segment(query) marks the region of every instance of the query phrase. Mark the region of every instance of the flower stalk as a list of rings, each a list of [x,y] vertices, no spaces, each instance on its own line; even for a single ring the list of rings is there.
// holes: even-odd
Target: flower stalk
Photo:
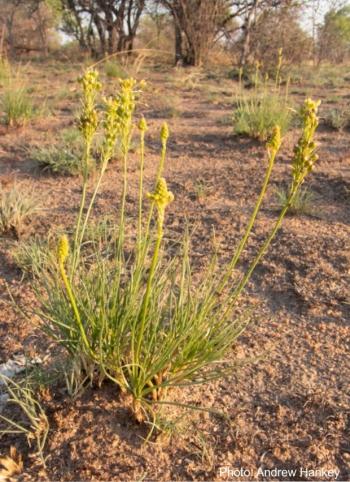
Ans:
[[[143,299],[139,318],[140,320],[140,330],[138,340],[138,344],[136,352],[136,360],[138,359],[140,352],[141,344],[144,331],[146,316],[151,293],[152,285],[158,261],[160,248],[163,237],[163,229],[166,207],[174,200],[174,196],[172,192],[168,190],[165,178],[161,177],[158,181],[154,193],[148,193],[148,198],[155,204],[157,211],[157,233],[154,251],[149,272],[145,293]]]
[[[226,272],[218,287],[218,292],[221,292],[226,285],[231,276],[234,269],[235,269],[236,265],[249,238],[257,216],[266,193],[277,154],[278,153],[282,142],[280,126],[275,126],[271,139],[267,142],[266,146],[268,154],[268,164],[262,188],[254,209],[247,226],[245,233],[241,239],[236,251],[229,264],[228,265]]]
[[[85,148],[82,163],[83,184],[78,216],[76,224],[74,240],[73,258],[72,263],[71,278],[73,277],[78,259],[80,250],[79,242],[80,230],[84,208],[85,207],[90,167],[91,150],[93,139],[98,127],[98,115],[95,106],[96,97],[102,86],[99,80],[99,75],[97,71],[93,70],[88,70],[79,80],[83,89],[83,103],[82,112],[79,121],[79,127],[85,142]]]
[[[264,242],[259,251],[239,283],[229,297],[230,301],[227,309],[225,313],[229,311],[248,282],[256,267],[262,259],[280,227],[285,216],[306,176],[313,168],[318,158],[316,151],[316,144],[314,138],[319,121],[317,115],[317,113],[320,102],[316,102],[308,98],[303,105],[302,116],[303,124],[302,133],[294,150],[294,156],[292,162],[292,181],[288,198],[278,217],[272,230]]]
[[[138,231],[137,236],[138,252],[139,257],[141,253],[142,237],[142,217],[143,195],[143,185],[144,169],[145,147],[145,134],[148,127],[146,121],[143,116],[139,122],[138,126],[140,133],[140,172],[139,183],[138,218]]]
[[[65,264],[69,254],[69,242],[67,236],[63,235],[60,239],[58,245],[57,254],[59,269],[66,291],[69,300],[84,344],[87,350],[91,353],[92,351],[88,340],[85,331],[80,315],[79,311],[71,285],[71,284],[66,273]]]

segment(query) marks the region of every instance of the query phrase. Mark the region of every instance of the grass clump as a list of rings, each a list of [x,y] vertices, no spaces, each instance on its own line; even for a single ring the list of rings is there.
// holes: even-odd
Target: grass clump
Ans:
[[[81,156],[82,144],[80,136],[77,130],[70,129],[64,132],[63,132],[57,144],[47,147],[35,147],[30,150],[30,155],[36,162],[40,169],[56,174],[63,175],[78,175],[81,171]],[[91,161],[89,169],[93,169],[94,163]]]
[[[0,107],[3,114],[3,122],[10,127],[20,127],[25,125],[29,120],[35,116],[37,112],[33,104],[30,94],[30,89],[26,85],[23,72],[20,69],[14,70],[6,59],[0,59],[0,80],[4,88],[0,98]]]
[[[31,193],[23,188],[19,185],[15,184],[9,191],[0,190],[0,233],[12,232],[17,236],[19,235],[26,220],[33,214],[38,211],[38,199]]]
[[[1,108],[4,113],[4,123],[10,127],[19,127],[25,125],[29,119],[31,119],[35,114],[35,109],[26,88],[22,86],[14,86],[13,88],[7,87],[1,97]]]
[[[113,78],[117,78],[122,79],[126,77],[125,71],[117,62],[113,61],[107,61],[105,64],[105,72],[107,77]]]
[[[244,135],[264,141],[268,139],[276,125],[280,127],[282,135],[289,129],[293,118],[293,111],[289,105],[289,79],[286,83],[284,92],[281,92],[282,79],[281,78],[281,71],[283,59],[281,48],[278,53],[278,62],[276,67],[274,83],[271,90],[269,82],[269,77],[266,72],[263,83],[261,79],[260,64],[257,62],[254,74],[254,90],[252,94],[248,95],[243,93],[243,69],[239,71],[239,87],[240,92],[233,115],[234,132],[239,135]]]
[[[49,267],[55,265],[55,256],[52,247],[49,242],[49,240],[42,239],[37,237],[35,238],[19,242],[13,249],[11,253],[13,259],[15,263],[22,271],[24,275],[31,276],[40,276],[40,273]]]
[[[6,57],[0,54],[0,83],[5,85],[8,81],[10,77],[12,72],[10,63]]]
[[[194,282],[191,264],[189,236],[185,233],[181,242],[175,244],[166,237],[167,212],[175,200],[163,175],[169,131],[165,123],[160,132],[161,152],[153,188],[145,198],[144,177],[146,122],[144,118],[137,124],[140,138],[140,155],[138,175],[139,190],[135,202],[138,208],[136,219],[130,218],[126,210],[126,200],[129,195],[129,167],[128,156],[132,133],[135,126],[133,115],[140,87],[133,79],[120,80],[120,92],[114,97],[105,99],[103,122],[105,140],[101,143],[99,172],[89,193],[90,179],[88,171],[84,171],[81,200],[73,236],[63,235],[58,240],[56,255],[56,266],[45,270],[34,285],[40,305],[39,314],[44,330],[64,348],[73,368],[69,380],[69,386],[80,386],[85,382],[109,380],[117,385],[138,421],[150,421],[154,423],[164,404],[181,405],[172,399],[171,389],[205,382],[225,376],[235,368],[227,360],[227,352],[249,321],[236,313],[236,304],[254,269],[264,255],[305,178],[316,161],[314,134],[318,124],[316,103],[310,100],[305,103],[303,114],[303,131],[296,147],[292,165],[292,176],[287,203],[282,209],[265,240],[242,277],[235,276],[235,268],[246,245],[265,195],[278,151],[282,142],[280,128],[276,125],[267,144],[267,168],[261,191],[243,237],[226,266],[220,268],[217,257],[213,256],[205,272],[198,275],[201,280]],[[115,235],[102,237],[86,252],[86,235],[94,205],[117,141],[122,149],[121,167],[122,185],[120,196],[119,221],[113,228]],[[93,140],[99,121],[95,105],[96,96],[101,87],[97,71],[90,70],[82,77],[83,95],[83,110],[80,119],[80,127],[84,141],[83,165],[88,165]],[[176,255],[169,258],[169,246]]]
[[[75,149],[70,146],[60,145],[55,146],[36,148],[31,151],[31,156],[43,171],[49,171],[55,174],[66,175],[75,175],[79,173],[80,160]]]
[[[34,441],[36,448],[36,453],[40,458],[42,463],[45,465],[45,461],[43,453],[45,446],[49,430],[49,423],[46,415],[42,407],[34,394],[34,387],[29,384],[27,379],[21,382],[16,382],[12,379],[0,373],[0,381],[2,386],[3,384],[8,395],[7,404],[14,405],[18,407],[22,412],[26,419],[24,422],[15,421],[12,417],[8,417],[0,413],[0,420],[6,423],[7,428],[0,430],[0,434],[25,434],[30,447]]]
[[[34,86],[29,86],[27,80],[25,67],[13,67],[6,58],[0,58],[0,83],[3,88],[0,97],[0,109],[3,115],[1,121],[6,125],[10,127],[23,127],[33,118],[44,113],[44,107],[39,109],[33,104],[32,95],[35,90]]]
[[[332,129],[340,131],[344,129],[350,125],[350,117],[347,109],[335,108],[329,111],[326,116],[325,121],[326,125],[332,128]]]
[[[201,179],[198,179],[194,184],[194,188],[195,196],[198,201],[202,201],[209,196],[209,187],[205,180]]]
[[[296,215],[311,215],[314,211],[314,205],[317,199],[315,193],[307,188],[301,188],[297,193],[292,201],[289,205],[289,214]],[[277,201],[278,207],[283,208],[289,201],[288,195],[289,193],[287,189],[276,190]]]
[[[237,107],[233,114],[234,132],[239,135],[244,135],[264,141],[271,135],[272,130],[275,125],[279,125],[283,134],[290,128],[293,116],[292,112],[285,100],[278,95],[255,94],[251,97],[245,96],[240,99]]]
[[[158,93],[160,94],[157,97],[157,101],[159,108],[157,113],[159,117],[162,117],[168,119],[172,118],[173,119],[180,117],[182,113],[181,100],[179,96],[174,93],[171,96]]]
[[[347,83],[348,67],[346,64],[339,64],[335,65],[322,63],[317,67],[303,63],[303,65],[295,66],[288,66],[289,74],[293,82],[298,84],[316,87],[337,88],[343,87]]]

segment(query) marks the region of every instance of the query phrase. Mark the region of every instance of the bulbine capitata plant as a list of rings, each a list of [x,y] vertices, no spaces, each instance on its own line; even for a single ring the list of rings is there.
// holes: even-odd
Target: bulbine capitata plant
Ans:
[[[169,129],[165,123],[160,132],[161,152],[153,189],[147,195],[144,188],[145,140],[147,132],[147,124],[144,118],[135,124],[133,114],[142,86],[132,79],[120,80],[120,92],[114,97],[105,99],[103,114],[95,108],[96,98],[102,87],[96,70],[89,70],[83,77],[83,111],[79,122],[85,145],[85,149],[82,159],[83,166],[89,166],[92,140],[100,126],[105,136],[100,149],[99,173],[91,180],[87,168],[82,177],[82,195],[74,235],[63,235],[58,241],[55,267],[49,267],[37,278],[37,292],[41,305],[39,313],[44,330],[65,348],[77,381],[71,384],[79,386],[79,381],[100,383],[107,379],[115,383],[130,402],[130,407],[138,421],[153,419],[163,404],[176,404],[171,397],[171,389],[209,381],[224,376],[233,369],[224,357],[247,324],[247,319],[235,315],[237,302],[254,269],[267,250],[297,192],[317,160],[314,136],[317,125],[317,103],[307,99],[303,109],[303,129],[295,150],[292,165],[292,178],[287,201],[265,240],[242,277],[239,277],[235,269],[248,240],[265,195],[276,158],[282,142],[280,128],[276,125],[267,144],[267,168],[261,191],[243,237],[226,266],[220,266],[216,256],[212,257],[207,269],[196,283],[192,278],[189,236],[185,233],[176,255],[169,257],[166,229],[167,215],[170,206],[176,206],[176,198],[169,188],[164,173]],[[86,236],[94,204],[107,169],[115,169],[110,163],[117,142],[121,148],[122,187],[120,197],[118,223],[112,227],[113,233],[91,243],[86,252]],[[131,219],[125,210],[129,176],[128,157],[132,131],[137,128],[140,136],[139,193],[135,200],[138,212],[136,219]]]
[[[242,87],[241,76],[239,83],[239,96],[237,102],[237,107],[233,113],[233,122],[234,132],[239,135],[246,135],[250,137],[265,141],[269,138],[275,125],[279,126],[283,135],[288,130],[293,119],[293,111],[290,107],[289,102],[289,79],[287,80],[284,92],[281,91],[281,71],[283,60],[283,52],[281,48],[278,51],[278,59],[276,67],[276,74],[274,84],[270,90],[269,85],[269,78],[267,72],[263,84],[259,84],[260,72],[260,65],[258,61],[256,64],[254,86],[254,92],[250,95],[245,94]]]

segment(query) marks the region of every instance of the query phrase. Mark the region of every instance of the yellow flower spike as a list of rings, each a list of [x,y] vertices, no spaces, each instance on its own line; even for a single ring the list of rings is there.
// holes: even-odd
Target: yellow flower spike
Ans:
[[[160,133],[160,137],[162,141],[162,142],[166,142],[169,137],[169,131],[168,124],[165,122],[164,122],[161,129]]]
[[[307,98],[305,101],[304,109],[307,111],[311,111],[315,113],[316,115],[319,105],[321,104],[321,100],[315,101],[310,98]]]
[[[315,132],[318,126],[318,119],[317,114],[320,101],[315,101],[309,98],[305,102],[302,112],[303,124],[303,130],[300,138],[294,149],[294,156],[292,164],[292,168],[293,180],[291,189],[294,191],[303,183],[305,177],[313,168],[318,159],[316,152],[316,144],[314,140]]]
[[[281,131],[280,126],[276,125],[273,129],[273,131],[270,139],[267,143],[266,146],[268,150],[272,153],[276,153],[279,151],[281,144],[282,140],[281,135]]]
[[[64,264],[69,254],[69,242],[67,236],[63,235],[58,242],[58,246],[57,250],[59,265],[59,269],[63,282],[64,286],[72,308],[77,324],[81,333],[82,339],[84,343],[87,350],[93,355],[93,353],[84,328],[81,318],[79,310],[72,288],[71,283],[67,275],[66,270]]]
[[[148,193],[148,197],[155,202],[156,206],[157,206],[158,210],[162,211],[166,208],[168,204],[174,200],[174,196],[172,192],[168,191],[167,184],[165,178],[160,178],[157,183],[155,191],[152,193]]]
[[[104,98],[105,106],[105,118],[104,123],[105,133],[104,152],[107,157],[111,156],[117,136],[120,130],[120,124],[118,121],[118,116],[119,100],[110,97],[105,99]]]
[[[63,264],[66,260],[68,258],[69,252],[69,243],[68,239],[66,235],[64,235],[59,239],[57,251],[58,257],[58,261]]]
[[[138,125],[138,129],[143,132],[147,131],[148,128],[146,120],[144,117],[142,117],[139,122]]]
[[[93,108],[82,113],[79,120],[79,128],[83,134],[86,139],[90,139],[92,137],[96,130],[98,125],[98,117],[97,113]]]
[[[169,132],[168,123],[164,122],[161,128],[160,134],[161,144],[162,144],[161,157],[157,172],[157,178],[156,176],[157,181],[159,180],[163,171],[166,156],[167,144],[167,140],[169,137]]]
[[[80,79],[79,77],[79,81],[83,86],[84,91],[97,91],[101,89],[102,88],[102,84],[99,80],[99,72],[96,70],[92,69],[88,69]]]
[[[92,139],[97,129],[98,123],[98,115],[95,109],[95,100],[97,92],[102,88],[102,86],[99,80],[99,73],[95,70],[87,70],[83,76],[79,80],[83,87],[83,110],[79,120],[79,127],[87,143],[91,145]]]

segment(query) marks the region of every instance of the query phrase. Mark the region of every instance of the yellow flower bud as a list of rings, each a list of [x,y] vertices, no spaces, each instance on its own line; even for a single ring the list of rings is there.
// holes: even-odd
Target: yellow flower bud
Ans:
[[[167,205],[174,200],[174,196],[172,192],[168,190],[166,181],[164,178],[160,178],[158,182],[157,183],[155,191],[152,193],[148,193],[148,197],[153,200],[156,204],[158,209],[160,210],[164,210]]]
[[[168,139],[169,135],[169,131],[168,124],[165,122],[164,122],[161,129],[160,136],[161,140],[164,142]]]
[[[84,91],[86,92],[90,91],[95,91],[95,92],[101,89],[102,85],[100,81],[99,80],[99,73],[97,70],[89,69],[84,74],[79,80],[79,81],[83,86]]]
[[[142,117],[139,122],[138,125],[139,130],[145,132],[148,128],[147,123],[144,117]]]
[[[321,102],[320,100],[316,101],[312,100],[311,98],[307,98],[305,101],[304,108],[306,113],[310,113],[310,111],[316,113]]]
[[[68,239],[66,235],[62,235],[58,243],[57,253],[58,255],[58,260],[60,263],[64,263],[66,260],[68,256],[69,252],[69,243]]]
[[[280,128],[277,124],[273,129],[273,131],[270,140],[267,142],[266,147],[271,151],[275,153],[280,149],[281,143],[282,142],[281,135],[281,130]]]

